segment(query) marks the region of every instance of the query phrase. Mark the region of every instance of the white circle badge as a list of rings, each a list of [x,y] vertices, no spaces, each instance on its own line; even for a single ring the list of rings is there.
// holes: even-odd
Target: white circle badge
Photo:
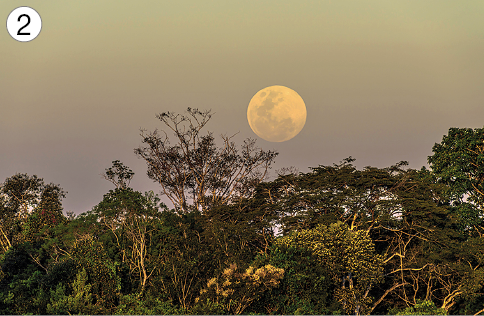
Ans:
[[[12,38],[18,41],[23,42],[27,42],[32,40],[36,38],[40,32],[42,27],[42,21],[40,15],[33,9],[29,7],[18,7],[12,11],[9,15],[7,19],[7,29]]]

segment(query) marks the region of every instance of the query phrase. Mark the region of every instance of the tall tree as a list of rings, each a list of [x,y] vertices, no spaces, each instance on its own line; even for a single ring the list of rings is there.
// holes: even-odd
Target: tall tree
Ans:
[[[249,262],[259,253],[266,253],[274,238],[275,222],[277,218],[272,210],[264,204],[258,193],[250,199],[243,199],[231,205],[218,205],[211,208],[202,215],[203,230],[202,237],[206,244],[210,246],[213,258],[213,263],[219,268],[227,265],[233,263],[241,264]]]
[[[403,188],[413,185],[409,179],[409,174],[403,168],[407,163],[403,161],[387,168],[366,167],[362,170],[357,170],[352,163],[354,159],[350,157],[332,166],[322,166],[311,168],[313,172],[283,175],[271,182],[265,182],[260,185],[257,193],[265,195],[267,204],[272,206],[273,210],[278,213],[283,233],[286,234],[293,230],[300,229],[310,229],[322,224],[328,225],[339,220],[347,224],[353,229],[364,229],[369,232],[374,229],[383,225],[390,225],[402,215],[401,203],[397,197],[397,192]]]
[[[23,233],[28,241],[32,241],[38,239],[42,233],[50,238],[48,230],[53,228],[60,223],[66,223],[67,221],[66,217],[62,214],[62,206],[61,201],[65,194],[60,187],[52,184],[45,185],[40,197],[40,202],[28,217],[23,226]]]
[[[37,205],[40,201],[40,196],[45,185],[43,179],[39,178],[35,175],[31,176],[24,174],[17,173],[14,176],[7,178],[1,187],[2,191],[1,192],[6,201],[5,206],[12,210],[22,218],[26,218],[30,209]]]
[[[314,229],[295,231],[288,235],[274,241],[280,247],[288,248],[292,247],[299,248],[307,248],[316,256],[320,265],[327,267],[335,286],[334,296],[340,303],[345,313],[359,315],[369,312],[372,301],[370,294],[370,289],[383,280],[383,256],[376,254],[374,243],[364,230],[353,230],[342,222],[337,222],[329,226],[319,225]]]
[[[434,154],[428,157],[428,161],[434,174],[439,182],[449,186],[449,193],[453,204],[460,219],[462,227],[467,230],[475,230],[482,226],[484,211],[484,128],[475,129],[467,128],[450,128],[448,134],[443,137],[442,142],[434,145],[432,149]]]
[[[196,209],[203,212],[211,205],[218,203],[226,204],[238,198],[250,196],[254,188],[265,176],[277,153],[270,151],[263,151],[255,146],[255,140],[245,140],[240,153],[232,141],[232,137],[222,136],[223,142],[222,148],[218,148],[211,133],[201,136],[201,129],[207,124],[211,117],[211,111],[202,112],[197,109],[187,108],[188,115],[181,115],[168,112],[157,115],[158,119],[175,135],[176,145],[171,145],[168,135],[165,130],[161,137],[157,130],[150,133],[142,132],[143,142],[146,146],[135,149],[135,153],[147,162],[149,178],[160,184],[162,188],[162,193],[167,196],[174,205],[176,210],[183,213]]]
[[[368,167],[358,171],[351,163],[354,159],[348,158],[338,165],[328,166],[320,166],[309,173],[296,175],[292,174],[281,176],[273,182],[266,182],[261,184],[255,196],[261,195],[265,196],[265,201],[260,202],[261,207],[272,208],[279,216],[284,236],[293,231],[315,228],[319,224],[329,225],[338,221],[344,222],[353,230],[361,230],[374,240],[377,253],[383,255],[385,271],[385,286],[377,284],[370,294],[377,298],[371,309],[384,313],[388,299],[394,299],[393,304],[415,305],[421,293],[417,290],[428,287],[431,297],[422,299],[433,299],[446,309],[451,308],[462,291],[453,291],[463,285],[457,269],[449,265],[457,257],[451,258],[447,254],[455,250],[455,244],[460,238],[453,215],[449,208],[445,185],[436,183],[433,175],[427,170],[404,170],[405,161],[384,169]],[[427,273],[431,266],[436,267],[431,274]],[[437,291],[436,283],[445,290]]]
[[[157,231],[158,252],[161,256],[157,269],[155,279],[155,287],[160,289],[167,297],[185,311],[192,307],[196,298],[207,279],[213,275],[216,268],[214,262],[214,258],[213,254],[202,236],[203,232],[202,217],[201,213],[197,210],[188,213],[179,215],[173,211],[166,211],[162,212],[162,220],[163,224]]]
[[[43,180],[35,175],[31,176],[18,173],[13,176],[6,179],[0,186],[0,243],[3,253],[16,242],[20,242],[24,236],[20,234],[22,225],[26,224],[32,212],[45,210],[43,215],[54,216],[59,220],[62,216],[62,208],[61,200],[65,198],[66,192],[58,185],[51,183],[46,185]]]
[[[117,263],[110,260],[102,243],[96,240],[93,236],[87,234],[76,241],[71,252],[73,258],[76,263],[78,273],[84,269],[87,273],[89,281],[92,286],[92,293],[96,305],[101,306],[105,309],[104,313],[107,313],[114,308],[119,298],[121,286],[121,281],[117,271]]]
[[[3,254],[11,247],[14,242],[14,238],[19,237],[19,229],[21,222],[27,218],[29,210],[34,208],[40,201],[40,196],[44,184],[43,179],[37,177],[36,175],[32,176],[17,173],[13,176],[8,178],[1,184],[0,189],[0,240]]]
[[[104,195],[103,201],[96,206],[91,212],[98,218],[100,223],[112,233],[120,252],[122,253],[122,262],[127,264],[132,272],[139,276],[139,281],[141,288],[141,292],[144,291],[148,281],[155,269],[155,262],[150,257],[150,248],[154,247],[152,235],[160,219],[159,216],[158,204],[159,200],[152,192],[144,195],[130,188],[122,189],[118,188]]]
[[[253,304],[248,312],[262,312],[266,314],[270,314],[295,315],[299,314],[314,315],[327,315],[338,309],[337,302],[333,303],[333,309],[330,308],[334,286],[329,271],[331,267],[328,265],[321,265],[318,258],[311,249],[303,246],[292,245],[288,247],[273,242],[268,252],[257,256],[252,265],[261,266],[268,264],[281,268],[285,270],[284,276],[279,287],[265,293],[257,300]]]

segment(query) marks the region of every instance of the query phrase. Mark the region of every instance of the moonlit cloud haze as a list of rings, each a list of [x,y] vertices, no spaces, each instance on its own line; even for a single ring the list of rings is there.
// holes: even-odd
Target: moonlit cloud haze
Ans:
[[[138,191],[154,190],[159,193],[159,185],[146,178],[146,164],[135,157],[133,149],[141,145],[140,128],[150,130],[163,127],[154,115],[164,111],[182,112],[188,107],[213,110],[215,114],[205,129],[217,135],[240,133],[233,139],[240,144],[247,137],[257,138],[257,144],[266,150],[273,149],[280,153],[272,170],[293,165],[305,173],[311,167],[336,163],[349,156],[355,157],[358,168],[370,165],[382,168],[406,159],[414,169],[424,166],[434,144],[442,139],[450,127],[481,128],[484,124],[484,1],[385,1],[318,1],[277,0],[211,1],[207,0],[173,1],[27,1],[21,2],[0,1],[0,14],[5,26],[0,36],[0,183],[17,172],[33,174],[60,185],[68,192],[63,208],[79,214],[96,205],[113,186],[99,175],[115,160],[120,160],[136,172],[131,186]],[[272,85],[282,85],[295,90],[303,99],[307,108],[307,121],[302,131],[288,142],[272,143],[258,138],[247,123],[247,105],[256,91]],[[31,42],[21,44],[10,37],[5,27],[8,14],[18,6],[31,6],[42,16],[43,27],[39,36]]]

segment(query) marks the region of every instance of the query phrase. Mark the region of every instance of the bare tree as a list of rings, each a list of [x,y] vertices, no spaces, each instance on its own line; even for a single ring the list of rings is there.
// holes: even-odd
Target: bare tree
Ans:
[[[263,180],[278,153],[271,151],[264,151],[255,146],[255,140],[249,139],[245,140],[240,152],[231,140],[235,135],[229,137],[222,135],[223,145],[220,149],[216,147],[212,133],[202,136],[200,132],[210,119],[212,115],[210,110],[202,112],[197,109],[187,108],[188,115],[183,115],[167,112],[155,116],[168,127],[175,136],[176,144],[171,145],[167,132],[163,131],[161,136],[158,130],[148,133],[141,129],[141,135],[146,146],[135,149],[135,153],[146,161],[148,166],[148,177],[161,185],[163,194],[167,196],[174,205],[177,211],[185,213],[193,209],[203,211],[215,203],[229,204],[240,198],[251,196],[256,185]]]

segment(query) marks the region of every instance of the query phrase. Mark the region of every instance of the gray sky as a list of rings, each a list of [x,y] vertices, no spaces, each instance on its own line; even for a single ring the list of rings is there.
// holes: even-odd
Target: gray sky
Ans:
[[[257,138],[247,122],[247,105],[256,92],[270,85],[282,85],[293,89],[304,99],[308,114],[305,128],[294,138],[284,143],[271,143],[259,138],[257,144],[265,150],[274,149],[280,153],[272,170],[291,165],[306,173],[312,167],[336,163],[351,155],[359,168],[366,166],[386,167],[402,160],[408,160],[412,169],[424,166],[434,144],[440,141],[450,127],[481,128],[484,124],[484,1],[411,1],[367,1],[253,0],[129,1],[25,1],[21,4],[5,1],[0,2],[0,17],[6,21],[8,14],[19,5],[33,7],[42,17],[43,27],[39,36],[31,42],[21,43],[11,38],[5,27],[0,35],[0,182],[18,172],[33,174],[60,185],[68,192],[63,208],[79,214],[99,203],[112,185],[99,175],[115,160],[120,160],[135,171],[132,187],[141,191],[152,190],[159,192],[160,186],[146,177],[146,164],[134,155],[133,149],[141,144],[139,128],[151,130],[163,127],[154,115],[164,111],[182,112],[188,107],[211,109],[216,113],[205,129],[217,135],[239,133],[234,140],[240,144],[247,137]]]

